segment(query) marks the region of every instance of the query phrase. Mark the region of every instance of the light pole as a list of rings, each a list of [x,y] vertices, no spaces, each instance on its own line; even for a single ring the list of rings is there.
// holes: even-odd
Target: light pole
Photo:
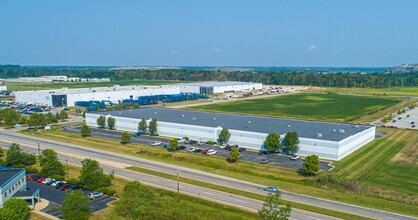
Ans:
[[[177,170],[177,194],[178,202],[180,202],[180,196],[179,181],[179,174],[180,170]]]
[[[40,157],[41,155],[41,151],[39,141],[38,143],[38,153]]]
[[[69,171],[68,166],[68,159],[65,159],[66,165],[66,174],[65,172],[66,176],[67,182],[68,180],[68,169]]]

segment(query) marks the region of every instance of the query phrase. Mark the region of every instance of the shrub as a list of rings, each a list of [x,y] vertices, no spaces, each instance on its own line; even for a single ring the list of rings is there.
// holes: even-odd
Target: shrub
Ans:
[[[206,141],[206,144],[211,145],[218,144],[214,141]]]
[[[189,137],[183,137],[184,140],[189,141]]]
[[[38,174],[39,173],[39,169],[38,169],[34,167],[26,167],[27,174],[28,173],[33,173]]]
[[[80,180],[77,178],[71,178],[67,180],[67,183],[73,185],[79,185],[80,184]]]
[[[102,192],[107,195],[112,196],[114,196],[116,192],[112,187],[102,187],[98,189],[97,190],[97,191]]]

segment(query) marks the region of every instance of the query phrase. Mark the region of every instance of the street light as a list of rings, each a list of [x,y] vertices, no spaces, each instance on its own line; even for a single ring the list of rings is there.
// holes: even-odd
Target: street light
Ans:
[[[68,169],[69,171],[68,166],[68,159],[65,159],[66,165],[66,178],[68,182]]]
[[[180,202],[180,193],[179,190],[180,192],[179,185],[179,172],[182,170],[177,170],[177,194],[178,202]]]

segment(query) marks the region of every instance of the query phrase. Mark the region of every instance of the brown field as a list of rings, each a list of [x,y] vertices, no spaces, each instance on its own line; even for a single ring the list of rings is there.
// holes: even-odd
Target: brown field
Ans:
[[[418,166],[418,135],[415,135],[409,143],[398,153],[391,159],[392,162],[403,165],[413,165]]]

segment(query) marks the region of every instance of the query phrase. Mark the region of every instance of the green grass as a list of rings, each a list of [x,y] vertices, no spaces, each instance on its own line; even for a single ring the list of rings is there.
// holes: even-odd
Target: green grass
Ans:
[[[272,116],[277,117],[283,117],[327,121],[344,122],[352,120],[364,115],[370,114],[379,110],[400,102],[400,98],[375,97],[342,95],[334,94],[292,94],[294,95],[276,96],[267,98],[229,102],[209,105],[195,106],[190,108],[200,110],[226,112]]]
[[[332,163],[337,167],[333,171],[338,175],[347,179],[359,181],[377,187],[381,189],[392,190],[405,193],[418,198],[418,168],[416,165],[417,158],[410,164],[404,164],[402,160],[391,160],[402,150],[411,148],[412,151],[414,146],[418,143],[418,132],[410,130],[390,129],[383,129],[391,133],[388,138],[379,139],[369,144],[338,162]],[[410,157],[416,157],[411,151],[410,153]]]
[[[389,88],[358,88],[360,89],[352,88],[327,88],[326,90],[328,91],[345,93],[362,94],[373,94],[382,95],[385,93],[388,95],[393,95],[414,96],[418,96],[418,86],[407,86],[403,87],[391,87],[389,91]]]
[[[263,201],[266,199],[266,196],[260,194],[254,193],[249,192],[225,186],[221,186],[188,178],[179,176],[179,182],[181,182],[189,184],[207,188],[232,194],[250,198]],[[337,211],[318,207],[308,205],[284,200],[281,201],[285,204],[291,204],[293,208],[300,209],[313,212],[338,218],[347,219],[359,220],[360,219],[371,219],[366,217],[365,217]],[[125,168],[127,169],[138,172],[156,176],[172,180],[177,180],[177,176],[167,173],[161,172],[133,166]]]
[[[63,87],[72,88],[80,88],[103,87],[109,87],[115,85],[125,86],[138,85],[158,85],[174,83],[178,83],[179,81],[152,80],[151,80],[127,80],[123,81],[99,82],[91,82],[57,83],[48,83],[26,82],[8,82],[7,84],[8,90],[13,91],[23,91],[38,90],[55,89],[59,89]]]
[[[409,215],[418,216],[418,207],[405,202],[401,199],[397,200],[382,198],[376,196],[353,193],[320,188],[310,184],[316,177],[306,177],[300,175],[294,170],[272,166],[258,164],[244,161],[240,161],[236,163],[228,163],[224,158],[207,156],[198,154],[192,154],[185,152],[176,152],[172,153],[160,148],[156,148],[148,146],[131,143],[124,145],[120,144],[119,141],[95,137],[81,138],[79,134],[75,134],[57,131],[40,132],[34,132],[34,135],[43,138],[81,145],[87,147],[105,150],[113,152],[162,162],[190,168],[251,182],[264,185],[275,185],[284,190],[295,192],[326,199],[334,200],[387,211],[396,212]],[[393,136],[390,134],[382,139],[385,140]],[[377,139],[366,146],[374,145]],[[406,193],[399,193],[400,196]],[[28,134],[26,131],[22,133]],[[362,155],[357,156],[362,158]]]

